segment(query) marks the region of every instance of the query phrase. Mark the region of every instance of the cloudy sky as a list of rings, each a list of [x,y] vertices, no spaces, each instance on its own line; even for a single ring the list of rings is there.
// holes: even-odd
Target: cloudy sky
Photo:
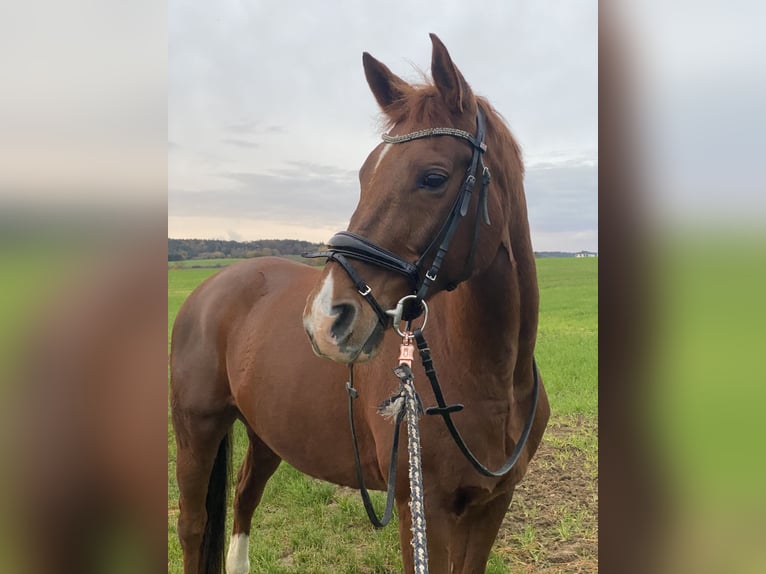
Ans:
[[[455,2],[253,1],[185,2],[169,1],[168,184],[168,236],[224,239],[297,238],[322,242],[346,225],[359,197],[357,170],[380,139],[378,108],[364,78],[360,55],[366,50],[406,80],[419,81],[420,70],[428,71],[431,53],[429,31],[438,34],[476,93],[486,96],[504,116],[523,149],[527,169],[526,190],[535,250],[597,250],[597,4],[593,0],[552,2],[485,0],[481,3]]]

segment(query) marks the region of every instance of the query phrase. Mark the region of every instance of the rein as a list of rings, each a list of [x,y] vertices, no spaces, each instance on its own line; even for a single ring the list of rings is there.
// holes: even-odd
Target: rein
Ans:
[[[502,466],[496,470],[491,470],[482,464],[471,451],[452,419],[451,414],[463,410],[464,405],[458,403],[450,405],[446,403],[433,363],[430,350],[420,327],[411,333],[407,331],[400,333],[405,339],[409,336],[415,342],[424,368],[438,406],[423,409],[426,415],[442,417],[449,432],[458,448],[471,465],[482,475],[495,478],[504,476],[515,466],[528,440],[534,420],[539,397],[539,375],[536,362],[533,357],[533,389],[532,404],[521,434],[511,454]],[[359,396],[354,386],[353,364],[349,364],[349,380],[346,385],[349,397],[349,415],[357,477],[364,506],[371,523],[377,528],[381,528],[389,523],[392,513],[397,472],[398,448],[400,432],[400,425],[404,416],[404,410],[400,408],[395,413],[395,425],[388,474],[387,500],[382,519],[377,517],[364,481],[354,419],[353,401]],[[400,388],[400,392],[385,403],[394,403],[402,393]],[[399,367],[393,371],[401,378]],[[409,369],[408,377],[413,380],[412,373]],[[418,397],[418,402],[422,411],[422,403]]]
[[[413,334],[416,342],[423,366],[431,386],[438,406],[425,409],[425,415],[438,415],[442,417],[454,441],[464,456],[479,473],[488,477],[501,477],[508,473],[517,462],[528,439],[534,421],[539,395],[539,376],[535,358],[532,362],[533,376],[533,394],[531,408],[518,442],[508,459],[498,470],[492,471],[482,464],[471,452],[451,418],[451,414],[465,408],[462,404],[448,405],[445,401],[432,360],[429,347],[426,342],[421,329],[416,329]]]
[[[520,437],[508,459],[497,471],[490,470],[473,455],[451,418],[451,414],[465,408],[462,404],[448,405],[445,401],[422,328],[409,331],[412,322],[408,321],[404,332],[400,331],[396,321],[395,328],[403,338],[400,349],[399,364],[393,371],[400,380],[399,391],[379,407],[379,414],[388,414],[395,418],[395,423],[387,482],[386,504],[382,517],[378,519],[364,480],[354,419],[353,402],[359,395],[354,387],[353,364],[349,364],[349,380],[346,385],[349,397],[349,416],[356,471],[364,507],[370,521],[378,529],[388,524],[392,518],[397,476],[398,449],[401,424],[405,418],[407,423],[410,497],[410,507],[414,569],[417,574],[428,574],[428,560],[419,421],[420,414],[441,416],[460,451],[470,463],[480,474],[490,477],[501,477],[507,474],[516,464],[528,440],[534,420],[539,396],[539,377],[536,362],[533,357],[533,390],[532,405]],[[414,385],[414,376],[411,369],[414,351],[412,347],[413,340],[416,344],[438,406],[424,409]],[[401,300],[397,306],[400,319],[403,304]],[[427,307],[423,301],[427,321]]]
[[[346,385],[349,398],[348,403],[349,420],[352,438],[356,472],[364,507],[370,521],[377,528],[382,528],[390,522],[393,514],[394,496],[396,481],[398,454],[398,448],[401,424],[404,417],[404,412],[400,410],[396,415],[395,425],[387,480],[388,484],[385,509],[381,518],[377,517],[368,491],[366,487],[362,470],[354,418],[353,402],[358,397],[358,393],[354,387],[353,364],[349,364],[349,380]]]

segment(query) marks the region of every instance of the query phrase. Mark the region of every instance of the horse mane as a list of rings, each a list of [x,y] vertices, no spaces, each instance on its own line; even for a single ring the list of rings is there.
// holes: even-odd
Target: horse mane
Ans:
[[[388,131],[398,124],[408,120],[418,124],[425,124],[431,126],[451,126],[453,121],[450,117],[450,113],[445,106],[436,87],[431,82],[413,85],[404,97],[397,100],[389,105],[382,115],[382,126],[384,130]],[[492,140],[504,149],[508,149],[517,164],[510,167],[519,169],[523,175],[523,166],[521,150],[502,115],[482,96],[475,96],[476,102],[484,112],[487,120],[487,139]]]
[[[418,125],[437,126],[454,126],[454,120],[445,106],[437,89],[431,82],[424,77],[425,83],[412,85],[406,96],[390,104],[382,115],[382,126],[385,131],[389,131],[396,125],[407,121]],[[521,192],[523,188],[517,184],[523,180],[524,170],[521,148],[513,136],[503,116],[482,96],[475,96],[476,102],[484,112],[487,122],[486,142],[490,153],[494,150],[502,150],[506,155],[500,163],[501,169],[515,175],[519,181],[508,181],[510,190]],[[497,175],[493,171],[493,179]],[[474,127],[470,132],[476,132]]]

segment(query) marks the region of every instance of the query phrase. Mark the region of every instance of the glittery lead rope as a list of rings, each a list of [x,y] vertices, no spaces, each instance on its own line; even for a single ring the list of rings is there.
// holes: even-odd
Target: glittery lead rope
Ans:
[[[419,424],[419,403],[411,376],[403,384],[405,395],[406,419],[407,423],[410,491],[410,508],[412,523],[412,542],[414,561],[414,569],[416,574],[428,574],[428,559],[424,502]]]
[[[403,396],[408,438],[409,479],[410,489],[410,500],[409,504],[412,524],[411,529],[415,574],[428,574],[428,559],[422,471],[419,419],[423,409],[414,386],[414,378],[411,370],[411,366],[414,354],[413,337],[412,333],[408,330],[403,333],[403,341],[400,349],[399,366],[393,370],[400,380],[400,391]]]

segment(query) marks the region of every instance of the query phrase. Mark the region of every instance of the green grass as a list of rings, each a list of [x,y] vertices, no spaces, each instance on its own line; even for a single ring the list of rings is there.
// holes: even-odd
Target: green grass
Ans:
[[[541,304],[536,357],[550,399],[553,415],[596,415],[598,400],[597,376],[598,356],[598,258],[546,258],[537,261]]]
[[[168,261],[168,269],[172,270],[198,268],[213,268],[217,270],[221,268],[243,260],[245,258],[210,258],[206,259],[192,259],[180,261]],[[300,255],[284,255],[283,258],[304,263],[306,264],[320,266],[324,264],[324,259],[320,258],[314,259],[309,259],[305,258]]]
[[[357,492],[344,489],[306,477],[283,463],[268,484],[261,504],[255,512],[250,544],[251,573],[285,574],[310,573],[399,573],[401,568],[396,517],[386,529],[377,531],[370,526]],[[597,259],[543,259],[538,261],[541,298],[540,325],[537,358],[552,405],[554,420],[582,416],[595,420],[597,402]],[[510,543],[516,547],[513,556],[504,549],[491,555],[487,571],[494,574],[514,572],[519,561],[535,565],[543,554],[542,531],[530,525],[516,532]],[[175,445],[168,416],[168,573],[181,573],[181,553],[176,531],[178,491],[175,481]],[[182,303],[195,287],[218,269],[168,269],[168,331]],[[586,437],[570,436],[559,445],[566,456],[582,449],[585,453],[585,462],[596,475],[597,436],[591,433]],[[555,536],[566,537],[578,530],[580,518],[575,507],[571,512],[561,514],[551,528]],[[245,453],[247,441],[243,428],[238,423],[235,427],[234,462],[238,467]],[[372,493],[377,509],[383,508],[383,493]]]

